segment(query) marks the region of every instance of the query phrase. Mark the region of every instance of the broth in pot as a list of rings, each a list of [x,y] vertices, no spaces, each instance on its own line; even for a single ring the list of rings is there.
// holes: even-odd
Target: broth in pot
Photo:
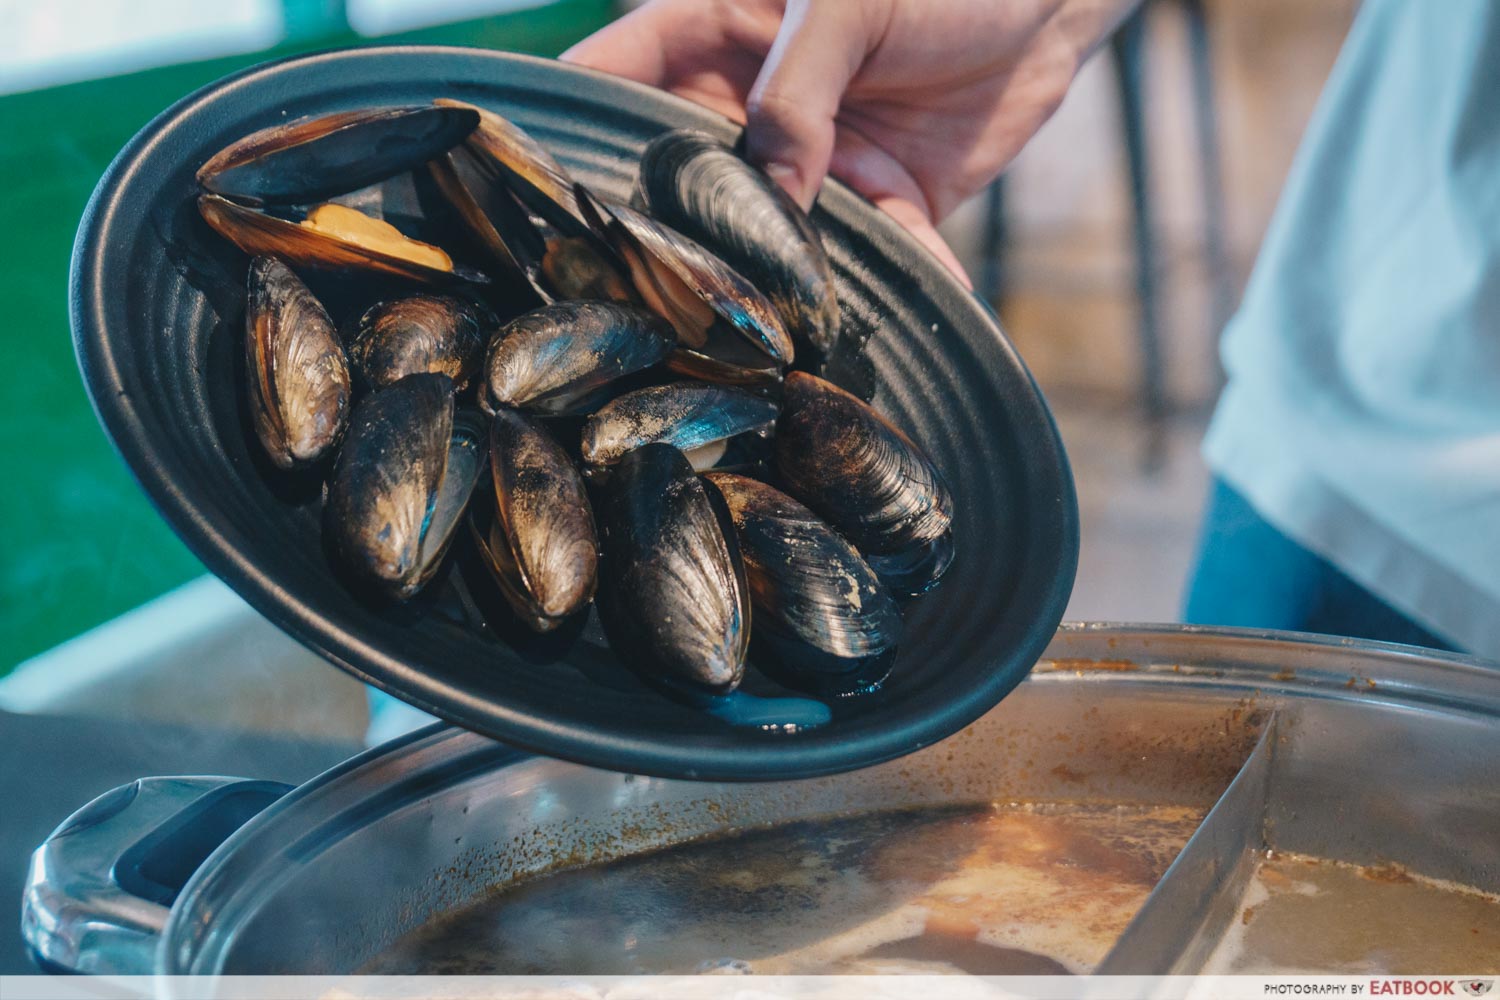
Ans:
[[[612,861],[545,874],[504,889],[414,931],[362,970],[372,974],[671,974],[702,972],[777,974],[921,972],[1014,975],[1088,973],[1103,958],[1204,816],[1193,807],[1053,803],[1013,803],[898,810],[792,823],[699,840]]]

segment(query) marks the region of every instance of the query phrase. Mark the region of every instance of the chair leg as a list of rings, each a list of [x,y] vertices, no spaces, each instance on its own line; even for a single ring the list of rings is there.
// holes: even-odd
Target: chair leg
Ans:
[[[1203,0],[1180,0],[1187,22],[1194,92],[1195,128],[1198,140],[1204,215],[1204,254],[1210,294],[1209,331],[1216,342],[1233,310],[1235,295],[1229,257],[1214,83],[1206,11]],[[1224,373],[1215,350],[1214,372],[1216,388],[1223,385]]]
[[[985,207],[984,236],[982,244],[982,268],[980,280],[980,291],[983,297],[997,313],[1001,312],[1007,289],[1003,256],[1007,239],[1005,208],[1005,179],[1003,175],[993,181],[986,192]]]
[[[1159,320],[1157,258],[1150,203],[1144,92],[1144,56],[1147,39],[1146,7],[1141,7],[1126,20],[1111,40],[1112,60],[1118,82],[1123,138],[1127,161],[1135,259],[1135,279],[1138,307],[1138,335],[1141,353],[1141,400],[1146,436],[1142,465],[1147,473],[1159,469],[1164,458],[1167,405],[1165,381],[1165,356]]]

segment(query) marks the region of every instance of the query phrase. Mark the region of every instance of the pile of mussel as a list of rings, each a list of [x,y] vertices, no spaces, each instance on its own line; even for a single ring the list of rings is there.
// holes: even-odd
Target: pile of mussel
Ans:
[[[612,202],[575,183],[542,144],[496,112],[444,99],[430,105],[356,110],[282,124],[233,142],[200,168],[198,208],[210,227],[249,255],[244,349],[248,407],[258,442],[277,470],[310,470],[325,480],[325,545],[354,589],[404,602],[433,580],[453,544],[472,546],[517,618],[544,633],[596,606],[607,637],[623,661],[658,686],[691,699],[715,699],[740,685],[755,635],[755,665],[784,685],[822,697],[869,693],[886,679],[902,629],[898,600],[930,589],[951,562],[953,501],[941,475],[917,445],[862,400],[812,373],[840,340],[840,312],[830,265],[814,225],[778,187],[720,142],[694,131],[666,132],[648,146],[630,205]],[[341,329],[314,290],[343,282],[364,297]]]

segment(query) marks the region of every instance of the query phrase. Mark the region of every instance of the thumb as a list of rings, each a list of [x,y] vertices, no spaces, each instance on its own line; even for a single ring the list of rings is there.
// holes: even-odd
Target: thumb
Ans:
[[[834,122],[844,91],[866,57],[871,35],[864,10],[868,4],[790,0],[777,36],[747,100],[746,153],[805,210],[810,208],[827,172],[834,145]]]

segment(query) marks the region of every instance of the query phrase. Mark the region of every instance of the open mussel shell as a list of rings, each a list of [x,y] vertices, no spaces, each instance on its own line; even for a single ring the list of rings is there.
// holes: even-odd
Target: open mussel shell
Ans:
[[[494,272],[525,289],[540,304],[573,299],[595,299],[630,303],[639,302],[622,264],[605,242],[560,207],[552,215],[570,220],[563,229],[533,217],[513,194],[505,175],[468,145],[428,164],[435,183],[475,240],[484,248]]]
[[[732,336],[721,336],[711,332],[712,347],[694,348],[680,345],[668,358],[666,364],[670,370],[682,376],[707,381],[758,388],[763,388],[774,384],[782,378],[783,367],[751,344]]]
[[[553,225],[570,231],[588,228],[588,224],[578,208],[573,181],[563,167],[544,146],[522,128],[496,112],[452,99],[438,99],[433,103],[437,107],[471,112],[478,117],[477,126],[467,138],[465,147],[492,172],[500,175],[519,199]]]
[[[412,374],[428,372],[445,374],[454,382],[455,391],[463,392],[482,364],[487,339],[498,322],[484,306],[450,296],[418,294],[374,304],[361,316],[355,336],[349,347],[349,360],[364,386],[377,389]]]
[[[592,512],[582,479],[563,449],[535,421],[516,411],[504,409],[495,413],[490,432],[490,463],[496,510],[486,532],[479,517],[470,519],[483,560],[514,611],[533,631],[548,632],[584,608],[594,595],[597,579],[597,541]]]
[[[902,631],[901,612],[876,575],[851,545],[806,507],[765,483],[730,473],[710,472],[703,477],[723,496],[734,522],[752,599],[755,620],[756,664],[786,684],[818,694],[845,696],[873,691],[888,675]]]
[[[324,205],[318,207],[326,211],[331,207],[346,224],[331,227],[318,227],[248,207],[214,194],[202,194],[198,200],[199,213],[213,229],[251,256],[276,256],[298,267],[335,271],[352,270],[396,277],[429,284],[482,283],[488,280],[482,274],[455,266],[440,249],[405,237],[391,226],[347,207]]]
[[[548,305],[510,321],[495,334],[486,357],[481,402],[490,413],[507,406],[552,414],[572,412],[595,391],[624,376],[654,366],[668,355],[676,342],[671,328],[659,317],[640,308],[606,302],[567,302]]]
[[[935,543],[949,533],[954,505],[944,478],[918,446],[868,404],[821,378],[795,371],[786,377],[774,451],[776,470],[788,492],[824,518],[867,555],[892,555]]]
[[[434,168],[438,183],[458,209],[460,216],[505,272],[522,276],[543,302],[577,299],[603,299],[627,303],[638,301],[623,264],[579,210],[573,179],[549,151],[522,128],[495,112],[449,99],[438,99],[436,106],[472,111],[480,123],[462,146]],[[532,222],[529,212],[539,217],[540,225]]]
[[[534,299],[535,304],[545,304],[555,300],[541,275],[541,263],[547,252],[543,237],[520,204],[512,197],[504,183],[479,171],[472,157],[459,150],[429,162],[428,168],[436,186],[475,241],[485,252],[493,276]]]
[[[247,275],[246,331],[246,372],[250,410],[257,435],[272,463],[285,470],[319,461],[339,442],[347,424],[351,392],[350,375],[342,345],[328,312],[300,279],[285,264],[273,258],[259,257],[252,260]]]
[[[548,227],[543,230],[544,251],[539,267],[543,283],[555,300],[594,299],[636,304],[641,302],[620,260],[602,241],[586,234],[568,235]]]
[[[606,205],[579,186],[577,202],[593,228],[606,236],[613,250],[626,265],[637,292],[649,308],[670,320],[681,344],[669,365],[678,372],[707,380],[750,384],[775,381],[794,357],[794,346],[775,309],[748,280],[697,243],[624,205]]]
[[[779,406],[774,401],[735,387],[697,382],[679,382],[643,388],[616,398],[591,415],[583,427],[581,448],[584,461],[593,467],[612,465],[631,450],[653,442],[669,443],[687,454],[695,469],[701,470],[716,465],[730,439],[763,431],[774,423]]]
[[[597,603],[609,641],[622,660],[650,681],[677,693],[699,698],[726,694],[742,680],[750,632],[750,606],[748,586],[728,510],[720,496],[699,479],[680,450],[657,442],[627,453],[602,489],[598,509],[603,558]]]
[[[436,574],[473,490],[484,470],[488,454],[486,422],[473,410],[455,411],[451,380],[446,375],[425,373],[410,376],[366,396],[354,409],[349,433],[329,483],[324,514],[324,532],[336,556],[358,582],[400,601],[413,596]]]
[[[838,335],[840,316],[832,270],[817,230],[795,202],[761,171],[738,157],[729,147],[698,131],[678,130],[663,134],[649,144],[639,166],[638,193],[654,218],[703,245],[751,282],[773,304],[787,330],[825,355],[831,351]]]
[[[423,165],[462,142],[479,124],[479,114],[471,108],[422,105],[339,112],[268,127],[229,145],[203,164],[196,176],[204,190],[248,204],[305,204],[355,190]]]

